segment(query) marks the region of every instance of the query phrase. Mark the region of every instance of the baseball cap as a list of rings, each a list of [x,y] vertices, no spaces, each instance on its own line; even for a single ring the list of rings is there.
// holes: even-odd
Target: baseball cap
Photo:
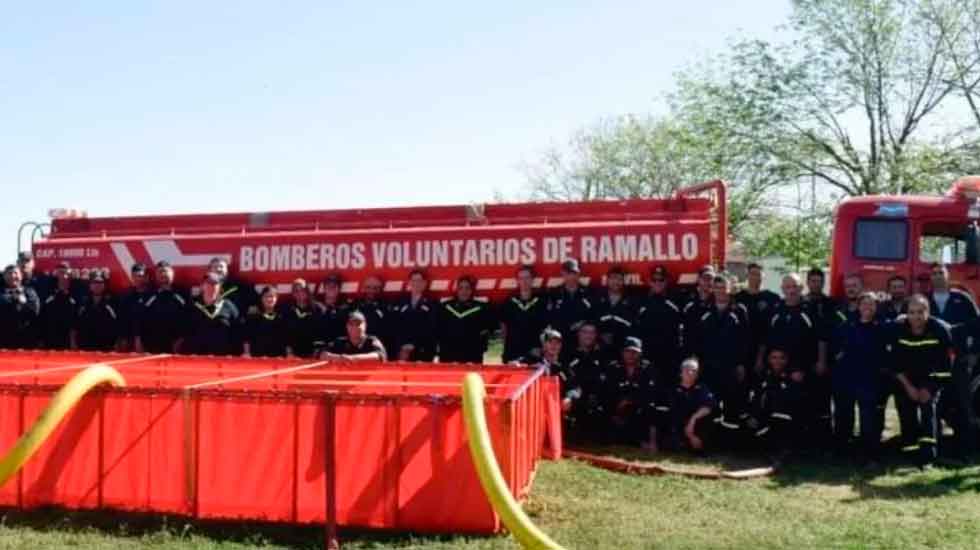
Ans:
[[[102,270],[95,269],[89,273],[89,282],[102,282],[102,283],[106,282],[106,277]]]
[[[341,282],[342,282],[341,278],[339,274],[330,274],[325,277],[323,283],[326,285],[331,285],[340,286]]]
[[[568,259],[561,264],[561,271],[569,273],[581,273],[579,262],[575,259]]]
[[[562,334],[558,331],[554,329],[550,328],[546,328],[541,334],[540,338],[542,343],[555,339],[561,340],[563,339]]]
[[[139,274],[141,275],[146,273],[147,269],[146,264],[140,262],[134,264],[131,268],[131,273],[135,275]]]
[[[642,342],[639,338],[635,337],[627,337],[625,340],[624,350],[630,350],[642,353]]]
[[[348,323],[353,322],[362,323],[366,322],[366,317],[361,311],[355,310],[349,314],[347,321]]]
[[[669,275],[668,271],[665,266],[659,265],[654,267],[651,271],[652,277],[657,278],[662,278],[666,279]]]

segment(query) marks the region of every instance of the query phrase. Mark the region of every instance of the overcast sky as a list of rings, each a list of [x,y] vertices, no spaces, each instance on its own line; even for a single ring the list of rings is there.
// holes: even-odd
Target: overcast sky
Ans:
[[[525,183],[518,165],[605,115],[663,112],[663,94],[671,89],[674,71],[724,47],[732,35],[772,38],[790,10],[788,0],[689,0],[685,2],[563,1],[471,3],[447,2],[120,2],[64,3],[0,2],[0,184],[7,197],[0,209],[0,228],[12,251],[17,225],[27,219],[43,221],[50,207],[80,208],[96,215],[242,210],[246,211],[477,202],[490,200],[496,192],[516,197]]]

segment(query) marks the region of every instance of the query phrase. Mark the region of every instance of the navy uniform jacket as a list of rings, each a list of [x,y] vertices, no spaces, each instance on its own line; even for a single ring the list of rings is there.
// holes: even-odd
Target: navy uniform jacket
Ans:
[[[154,294],[148,290],[140,291],[134,288],[132,288],[123,295],[118,301],[118,311],[120,330],[120,336],[128,340],[132,340],[138,333],[138,329],[140,322],[140,316],[144,314],[146,300]]]
[[[582,321],[595,321],[593,299],[585,287],[580,286],[574,292],[570,292],[563,286],[554,290],[549,298],[548,307],[548,322],[550,326],[561,333],[566,341],[574,341],[575,333]]]
[[[345,355],[355,355],[374,352],[379,354],[382,362],[388,359],[385,347],[380,339],[371,335],[365,335],[359,345],[354,345],[347,336],[335,339],[328,345],[325,351],[336,354]]]
[[[955,353],[949,324],[944,321],[930,317],[927,322],[924,333],[920,335],[912,334],[905,317],[899,317],[892,326],[892,330],[887,342],[890,357],[888,362],[897,374],[904,374],[914,386],[921,387],[934,384],[950,377],[953,360]]]
[[[104,296],[97,304],[91,298],[80,307],[78,317],[78,345],[80,349],[92,351],[112,351],[123,332],[122,319],[118,312],[120,307],[111,300]]]
[[[703,314],[711,307],[714,302],[713,295],[710,294],[703,300],[695,289],[688,297],[682,308],[682,317],[681,344],[685,355],[690,355],[695,353],[694,346],[688,339],[690,335],[689,330],[696,325]]]
[[[306,307],[300,307],[295,304],[290,304],[284,312],[285,322],[287,329],[289,344],[296,356],[303,357],[309,357],[313,355],[315,347],[324,347],[334,339],[343,336],[343,327],[338,330],[332,329],[328,331],[324,330],[324,324],[323,320],[325,309],[323,305],[318,302],[311,301]]]
[[[482,301],[472,300],[462,302],[454,298],[442,304],[439,317],[438,340],[440,362],[465,362],[482,363],[485,350],[486,352],[490,331],[494,328],[488,305]]]
[[[956,348],[962,351],[972,347],[967,338],[969,331],[968,327],[979,318],[977,306],[970,295],[958,289],[950,289],[948,298],[944,309],[940,310],[932,294],[928,296],[930,307],[930,318],[941,319],[950,325]]]
[[[658,369],[663,372],[676,370],[678,358],[680,353],[682,318],[681,310],[677,303],[665,295],[659,294],[650,294],[641,305],[638,311],[634,334],[642,340],[645,357],[653,362]]]
[[[222,285],[221,299],[231,300],[238,310],[241,315],[245,316],[256,311],[259,301],[259,297],[252,285],[245,284],[231,277],[226,277]]]
[[[57,291],[48,297],[42,305],[40,317],[41,336],[45,349],[70,349],[70,333],[76,326],[79,305],[75,298],[69,293]]]
[[[836,329],[831,346],[831,355],[835,358],[832,379],[835,387],[856,390],[872,397],[877,393],[880,371],[887,363],[886,355],[887,337],[886,324],[876,319],[866,324],[855,318],[851,318]]]
[[[188,329],[182,352],[186,353],[204,355],[226,355],[233,354],[236,349],[236,344],[241,334],[243,321],[237,308],[231,300],[221,299],[208,306],[198,299],[194,301],[188,315]]]
[[[789,353],[789,362],[790,370],[810,371],[814,366],[818,358],[818,343],[821,337],[822,331],[817,319],[811,310],[809,303],[802,303],[796,306],[789,306],[782,302],[777,308],[770,320],[767,335],[767,347],[779,346]]]
[[[903,300],[902,302],[896,304],[893,300],[889,300],[879,303],[877,313],[878,318],[883,321],[894,321],[897,317],[906,313],[907,311],[907,301]]]
[[[500,306],[500,322],[506,326],[506,336],[502,358],[505,363],[520,357],[528,355],[531,351],[541,347],[540,336],[548,322],[547,298],[537,295],[533,295],[527,300],[522,300],[516,293]]]
[[[437,346],[436,333],[438,324],[439,304],[425,296],[421,297],[417,303],[413,304],[409,295],[392,307],[391,314],[391,324],[395,348],[391,352],[397,356],[402,346],[410,343],[415,348],[411,359],[431,361],[435,355]]]
[[[696,355],[707,368],[730,368],[740,365],[748,367],[752,364],[749,360],[751,337],[747,314],[744,306],[733,301],[723,311],[714,305],[704,310],[700,318],[691,321],[691,326],[685,326],[685,338],[689,343],[690,351]]]
[[[246,316],[245,333],[245,339],[249,344],[251,357],[280,357],[285,356],[289,342],[288,321],[285,313],[281,309],[277,309],[271,313],[254,312]]]
[[[625,338],[633,333],[638,307],[638,300],[624,294],[617,303],[613,303],[608,293],[604,293],[595,300],[595,307],[594,316],[598,324],[597,328],[600,336],[606,344],[619,348],[623,345]]]
[[[172,353],[174,343],[186,334],[189,310],[189,304],[186,298],[175,290],[158,289],[144,301],[144,309],[138,319],[138,328],[137,332],[140,336],[145,350],[151,353]]]
[[[367,324],[367,330],[384,344],[386,349],[392,349],[394,345],[391,333],[390,319],[391,315],[391,308],[387,302],[380,300],[372,300],[360,299],[353,303],[348,311],[359,311],[364,314]]]
[[[612,362],[605,371],[605,377],[600,392],[600,400],[605,410],[615,414],[624,401],[630,401],[630,413],[652,414],[654,410],[659,386],[656,384],[657,376],[655,370],[648,361],[642,360],[630,374],[621,362]]]
[[[710,389],[701,383],[697,383],[689,388],[687,388],[680,384],[676,385],[670,393],[668,402],[669,411],[660,411],[669,413],[672,426],[679,431],[698,410],[705,407],[714,412],[716,405],[716,400]],[[711,419],[709,415],[705,420]]]
[[[765,343],[768,324],[774,311],[780,302],[778,295],[768,290],[761,290],[757,293],[752,293],[747,290],[740,290],[734,297],[736,302],[744,306],[748,314],[753,352]]]
[[[585,391],[598,392],[601,384],[601,380],[610,362],[609,353],[597,345],[591,349],[583,349],[577,348],[562,356],[562,362],[577,382]]]
[[[39,298],[33,288],[24,286],[19,289],[5,288],[0,294],[0,348],[15,349],[30,349],[35,347],[38,339],[37,328],[37,323],[41,307]]]
[[[775,419],[787,422],[795,422],[801,420],[800,415],[803,394],[802,385],[792,380],[786,371],[777,375],[770,372],[754,389],[750,406],[751,415],[758,423],[758,429],[762,429]]]

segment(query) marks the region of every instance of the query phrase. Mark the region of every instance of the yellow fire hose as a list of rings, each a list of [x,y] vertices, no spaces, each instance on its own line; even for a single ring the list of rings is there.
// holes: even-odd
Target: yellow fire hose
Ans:
[[[492,506],[507,528],[525,549],[534,550],[565,550],[561,546],[536,527],[525,513],[511,493],[501,472],[493,450],[487,426],[484,408],[485,388],[481,377],[475,373],[467,373],[463,383],[463,406],[470,451],[482,486]]]
[[[108,383],[114,386],[125,386],[125,380],[119,372],[107,365],[97,364],[85,369],[77,374],[64,386],[58,391],[30,429],[24,433],[14,446],[0,461],[0,486],[2,486],[19,471],[49,436],[63,418],[82,397],[93,388],[104,383]]]

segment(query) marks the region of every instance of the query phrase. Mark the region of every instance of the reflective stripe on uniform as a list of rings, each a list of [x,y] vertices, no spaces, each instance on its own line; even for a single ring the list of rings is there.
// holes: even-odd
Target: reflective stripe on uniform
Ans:
[[[760,436],[764,435],[770,431],[770,427],[766,425],[766,427],[760,429],[755,432],[755,436]]]
[[[740,429],[740,425],[727,422],[722,419],[723,420],[719,420],[719,424],[720,423],[722,427],[724,427],[728,429]]]
[[[908,346],[913,347],[919,347],[929,345],[939,345],[940,341],[937,339],[928,339],[916,341],[915,340],[899,339],[898,343]]]
[[[793,420],[792,416],[788,414],[776,412],[770,414],[771,418],[775,418],[784,420],[791,421]]]
[[[938,442],[935,438],[927,437],[920,437],[918,440],[919,444],[927,444],[934,445]]]
[[[458,319],[462,319],[471,315],[483,309],[479,306],[475,306],[467,310],[461,312],[457,310],[451,305],[446,304],[446,309],[451,313]]]

